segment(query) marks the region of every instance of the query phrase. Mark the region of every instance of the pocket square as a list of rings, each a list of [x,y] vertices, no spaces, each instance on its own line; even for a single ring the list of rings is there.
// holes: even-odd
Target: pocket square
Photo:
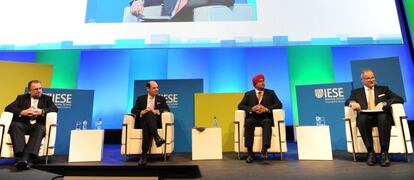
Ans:
[[[378,95],[378,97],[382,97],[386,95],[385,94],[382,94]]]
[[[161,102],[156,102],[157,105],[161,104]]]

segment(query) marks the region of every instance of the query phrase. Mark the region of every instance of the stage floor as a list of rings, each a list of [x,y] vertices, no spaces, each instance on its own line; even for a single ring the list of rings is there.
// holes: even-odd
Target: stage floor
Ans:
[[[289,152],[284,155],[284,160],[279,160],[279,155],[271,156],[269,160],[258,160],[251,164],[247,164],[244,160],[237,160],[237,153],[223,153],[223,160],[205,160],[191,161],[191,153],[174,153],[167,162],[163,162],[160,157],[151,157],[148,166],[198,165],[203,179],[273,179],[277,178],[288,179],[410,179],[414,178],[414,168],[413,157],[409,155],[411,162],[406,163],[404,155],[394,155],[391,157],[392,163],[390,167],[382,167],[378,165],[370,167],[365,164],[365,155],[357,156],[358,162],[352,162],[352,155],[344,151],[333,151],[334,161],[299,161],[297,155],[296,143],[291,142],[287,144]],[[67,163],[67,156],[56,156],[48,165],[81,166],[137,166],[138,157],[131,157],[125,160],[119,153],[120,145],[105,145],[103,162],[81,163]],[[51,179],[59,175],[34,169],[21,172],[16,171],[13,166],[14,160],[8,159],[0,159],[0,180],[29,179]]]

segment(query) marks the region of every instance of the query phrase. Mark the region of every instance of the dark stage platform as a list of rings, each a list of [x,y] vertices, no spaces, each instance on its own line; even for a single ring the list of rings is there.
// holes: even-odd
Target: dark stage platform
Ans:
[[[258,160],[251,164],[247,164],[242,160],[237,160],[237,153],[224,153],[222,160],[207,160],[191,161],[191,153],[174,153],[167,162],[163,161],[161,157],[151,157],[147,166],[143,167],[137,167],[138,160],[137,156],[125,159],[119,153],[120,145],[105,145],[103,162],[77,163],[67,163],[67,156],[55,156],[51,162],[47,165],[38,164],[37,166],[27,171],[20,172],[16,171],[12,165],[14,161],[10,159],[0,159],[0,180],[29,179],[61,179],[59,174],[76,175],[97,175],[109,176],[122,174],[127,175],[137,175],[160,174],[163,179],[184,179],[188,178],[205,179],[249,179],[253,180],[262,179],[369,179],[414,179],[414,168],[413,157],[410,156],[411,162],[406,163],[404,155],[394,155],[391,157],[392,163],[390,167],[382,167],[378,165],[370,167],[365,164],[365,155],[357,155],[357,162],[353,162],[352,154],[342,151],[333,151],[334,161],[299,161],[297,157],[296,143],[290,142],[288,145],[288,153],[286,153],[283,161],[279,160],[279,155],[271,156],[269,160]],[[48,172],[41,170],[48,170]]]

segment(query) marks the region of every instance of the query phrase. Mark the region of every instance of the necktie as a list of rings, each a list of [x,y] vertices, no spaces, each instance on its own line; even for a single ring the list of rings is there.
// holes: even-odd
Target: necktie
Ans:
[[[31,106],[33,108],[38,108],[38,104],[39,100],[37,99],[33,99]],[[31,119],[30,122],[30,124],[35,124],[36,123],[36,119]]]
[[[262,91],[259,91],[257,94],[257,96],[259,104],[261,103],[262,97],[263,96]]]
[[[179,0],[179,2],[176,12],[178,12],[187,4],[188,0]]]
[[[150,109],[154,109],[154,97],[150,96],[149,99],[148,106]]]
[[[372,89],[368,89],[368,109],[370,110],[375,109],[375,100],[374,98],[373,91]]]

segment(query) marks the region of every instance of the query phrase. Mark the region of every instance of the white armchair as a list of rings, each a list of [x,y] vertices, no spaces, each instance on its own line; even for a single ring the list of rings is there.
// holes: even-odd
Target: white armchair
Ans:
[[[389,151],[390,154],[405,154],[407,161],[409,161],[408,154],[412,154],[413,151],[411,141],[409,128],[408,127],[407,118],[402,104],[391,104],[392,112],[392,116],[394,121],[394,125],[391,129],[391,135]],[[362,138],[358,129],[356,125],[356,120],[357,112],[353,110],[349,107],[345,105],[345,122],[347,145],[347,151],[353,154],[354,161],[356,161],[355,153],[367,153],[367,150],[363,142]],[[379,139],[378,134],[378,128],[374,127],[372,132],[374,140],[374,151],[377,153],[381,152]]]
[[[268,150],[269,153],[280,153],[280,159],[283,160],[283,153],[288,151],[287,150],[285,121],[285,114],[284,110],[280,109],[275,109],[272,111],[273,115],[274,127],[272,127],[272,133],[271,146]],[[245,147],[244,132],[244,124],[246,115],[244,110],[235,110],[235,131],[234,148],[238,155],[239,160],[240,158],[240,152],[247,152],[247,148]],[[260,152],[262,147],[262,127],[255,127],[254,137],[253,152]]]
[[[54,154],[55,142],[56,138],[57,118],[57,112],[51,112],[46,115],[46,121],[45,126],[46,130],[46,134],[42,141],[42,145],[40,146],[40,150],[38,156],[46,157],[46,163],[47,163],[49,156],[55,155]],[[8,133],[11,122],[12,122],[13,114],[9,112],[4,112],[1,114],[0,125],[0,157],[5,158],[10,158],[14,157],[13,147],[10,135]],[[26,144],[29,138],[29,135],[25,135]]]
[[[132,155],[137,155],[142,154],[142,129],[134,129],[135,122],[135,118],[130,115],[124,115],[124,121],[122,127],[122,133],[121,154],[125,156]],[[173,113],[169,112],[164,112],[161,116],[162,125],[162,129],[158,129],[158,134],[167,142],[162,146],[158,147],[155,145],[155,141],[153,141],[150,149],[149,154],[162,154],[165,161],[167,158],[167,154],[171,154],[174,149],[174,117]]]

